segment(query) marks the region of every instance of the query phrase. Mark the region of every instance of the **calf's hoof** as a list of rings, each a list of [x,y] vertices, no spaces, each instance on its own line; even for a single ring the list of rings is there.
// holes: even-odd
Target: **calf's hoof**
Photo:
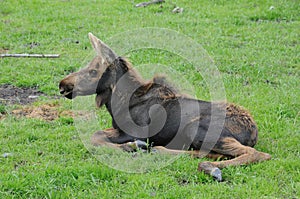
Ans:
[[[143,141],[139,140],[136,140],[135,143],[137,148],[147,150],[149,147],[147,143]]]
[[[125,151],[130,152],[134,152],[140,150],[143,152],[144,152],[148,150],[148,144],[146,142],[139,140],[137,140],[133,142],[128,142],[124,144],[121,145],[122,149]]]
[[[198,169],[199,171],[203,171],[204,173],[209,175],[213,177],[213,178],[219,182],[223,181],[222,180],[222,173],[220,169],[212,164],[213,163],[207,162],[201,162],[200,164],[199,162]]]
[[[210,175],[214,177],[213,178],[219,182],[223,181],[222,180],[222,173],[220,169],[216,167],[211,171]]]

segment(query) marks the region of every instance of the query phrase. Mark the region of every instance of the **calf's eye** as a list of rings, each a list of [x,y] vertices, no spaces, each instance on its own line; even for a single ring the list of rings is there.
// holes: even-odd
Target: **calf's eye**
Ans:
[[[90,70],[89,72],[91,77],[96,77],[98,73],[97,70]]]

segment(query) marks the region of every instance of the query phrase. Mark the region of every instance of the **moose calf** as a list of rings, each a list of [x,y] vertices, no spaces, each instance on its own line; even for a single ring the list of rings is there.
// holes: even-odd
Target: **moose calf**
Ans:
[[[95,36],[89,32],[89,38],[97,56],[84,68],[65,77],[59,84],[60,93],[67,98],[71,99],[80,96],[96,94],[96,104],[99,108],[104,105],[112,117],[112,128],[96,132],[91,139],[93,145],[106,145],[128,151],[134,151],[138,147],[145,148],[145,142],[149,143],[157,152],[175,154],[187,153],[197,157],[206,157],[214,159],[226,159],[221,161],[209,162],[200,162],[198,169],[212,176],[218,181],[222,180],[221,169],[225,167],[253,163],[270,159],[270,154],[257,151],[253,147],[257,142],[258,131],[255,123],[249,112],[238,106],[230,103],[216,103],[193,99],[181,94],[162,77],[154,77],[150,82],[143,79],[125,58],[117,56],[115,52]],[[220,131],[209,130],[211,125],[220,125]]]

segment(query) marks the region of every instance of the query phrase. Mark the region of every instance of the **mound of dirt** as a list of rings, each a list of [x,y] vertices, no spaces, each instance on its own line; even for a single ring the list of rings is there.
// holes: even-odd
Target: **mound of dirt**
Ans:
[[[35,88],[27,88],[25,87],[21,88],[8,84],[3,84],[5,85],[0,85],[0,104],[8,105],[17,104],[26,105],[24,104],[29,104],[35,101],[41,96],[47,96],[44,93],[39,91]]]
[[[45,104],[37,107],[33,107],[27,106],[20,109],[13,110],[11,113],[17,117],[21,117],[34,118],[50,121],[54,120],[58,118],[60,114],[59,113],[56,106],[54,105],[49,104]]]
[[[42,104],[44,105],[36,106],[25,106],[19,109],[16,109],[11,112],[11,114],[17,117],[22,117],[39,119],[47,121],[52,121],[57,119],[61,117],[67,117],[74,118],[80,116],[88,117],[90,115],[87,113],[82,112],[78,112],[67,110],[61,111],[58,104]]]

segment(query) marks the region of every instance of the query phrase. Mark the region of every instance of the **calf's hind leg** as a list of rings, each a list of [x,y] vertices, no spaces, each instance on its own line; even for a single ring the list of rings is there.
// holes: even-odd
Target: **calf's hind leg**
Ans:
[[[220,169],[224,168],[228,166],[233,166],[244,165],[262,161],[268,160],[272,157],[269,154],[257,151],[257,150],[251,147],[242,145],[242,144],[235,139],[233,138],[225,138],[221,140],[221,144],[216,147],[213,148],[213,151],[219,154],[221,154],[227,156],[231,156],[234,158],[233,159],[221,161],[211,162],[203,162],[199,163],[198,169],[199,171],[203,171],[207,174],[211,175],[219,181],[222,181],[222,177],[219,169]]]

